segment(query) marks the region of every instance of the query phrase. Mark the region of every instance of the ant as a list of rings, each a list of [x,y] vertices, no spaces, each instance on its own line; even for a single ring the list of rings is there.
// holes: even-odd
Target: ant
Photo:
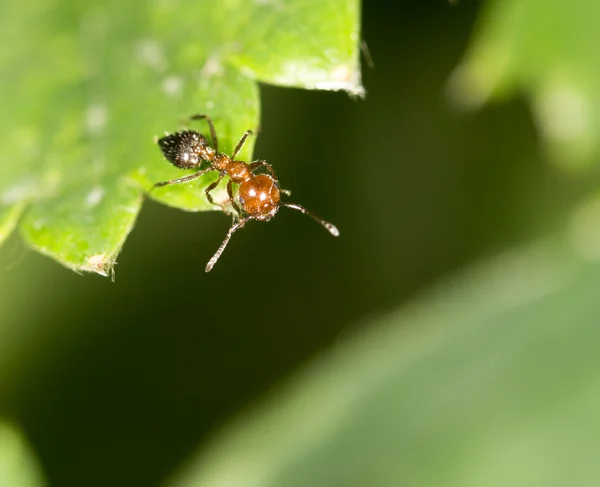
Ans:
[[[224,207],[214,202],[211,193],[226,175],[230,177],[227,183],[227,193],[232,206],[237,214],[223,242],[206,266],[205,271],[209,272],[214,266],[226,247],[233,234],[251,220],[270,221],[282,206],[299,211],[311,217],[322,225],[334,236],[339,236],[339,231],[334,225],[320,218],[300,205],[280,201],[281,193],[289,195],[289,191],[280,189],[278,179],[271,165],[264,160],[257,160],[249,164],[235,159],[252,130],[247,130],[241,137],[231,157],[218,151],[218,139],[210,116],[197,114],[189,118],[193,120],[206,120],[209,126],[212,142],[212,147],[208,145],[204,136],[194,130],[186,130],[166,135],[158,140],[158,144],[165,158],[176,167],[183,169],[199,168],[205,162],[209,162],[209,167],[183,177],[157,183],[151,188],[189,182],[211,171],[219,171],[218,179],[205,189],[206,198],[212,204]],[[239,184],[238,199],[241,207],[235,202],[233,194],[233,183]],[[264,168],[269,174],[253,174],[258,168]]]

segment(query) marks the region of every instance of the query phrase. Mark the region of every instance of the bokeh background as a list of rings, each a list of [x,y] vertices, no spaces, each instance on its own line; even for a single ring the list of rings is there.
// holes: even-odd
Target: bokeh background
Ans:
[[[363,69],[363,81],[369,95],[363,102],[342,94],[261,86],[262,116],[255,157],[271,161],[292,198],[337,225],[342,237],[333,239],[309,218],[284,209],[270,224],[252,224],[237,234],[213,272],[206,276],[203,266],[220,243],[231,221],[220,213],[185,213],[148,200],[118,260],[115,283],[95,275],[80,276],[27,249],[15,235],[0,249],[0,320],[4,323],[2,381],[0,412],[21,426],[37,456],[50,486],[159,486],[183,461],[231,420],[311,360],[360,330],[368,328],[372,318],[388,314],[461,269],[542,235],[551,234],[565,221],[575,203],[595,187],[589,172],[570,171],[552,162],[543,149],[528,102],[522,93],[476,110],[464,110],[449,94],[448,81],[466,51],[484,6],[477,2],[396,2],[365,0],[362,29],[376,67]]]

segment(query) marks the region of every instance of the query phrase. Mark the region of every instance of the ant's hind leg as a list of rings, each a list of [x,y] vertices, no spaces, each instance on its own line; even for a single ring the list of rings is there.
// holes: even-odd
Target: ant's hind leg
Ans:
[[[234,159],[237,155],[243,146],[248,136],[252,134],[252,130],[247,130],[242,136],[237,145],[233,153],[231,158]]]
[[[233,194],[233,185],[231,180],[229,180],[227,184],[227,191],[232,207],[234,208],[238,215],[238,219],[242,219],[242,215],[241,210],[237,203],[235,202]]]
[[[216,150],[214,151],[218,152],[218,141],[215,129],[211,118],[207,115],[199,114],[197,114],[190,117],[191,120],[201,120],[205,119],[207,122],[209,126],[211,134],[212,142],[212,147]]]
[[[150,190],[150,192],[156,188],[175,184],[186,183],[198,178],[207,173],[214,170],[213,168],[208,168],[186,176],[161,182],[155,183]]]

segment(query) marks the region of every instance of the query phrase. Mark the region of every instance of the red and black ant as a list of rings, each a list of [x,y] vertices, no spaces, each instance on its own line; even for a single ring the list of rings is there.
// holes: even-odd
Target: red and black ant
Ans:
[[[285,190],[281,190],[272,166],[262,159],[249,164],[234,159],[252,131],[248,130],[242,135],[231,157],[218,151],[218,140],[212,120],[208,115],[193,115],[190,120],[206,120],[209,126],[212,140],[212,147],[208,146],[204,136],[194,130],[186,130],[168,135],[158,140],[158,144],[165,158],[175,166],[182,169],[198,168],[205,162],[209,163],[209,167],[183,177],[157,183],[151,188],[189,182],[211,171],[219,171],[218,179],[205,189],[206,197],[210,203],[222,206],[214,202],[210,193],[214,190],[225,176],[230,176],[227,185],[227,193],[232,206],[237,213],[236,217],[223,242],[206,266],[206,273],[211,270],[223,252],[234,232],[243,227],[249,220],[268,221],[274,217],[281,206],[287,207],[304,213],[323,225],[334,236],[339,236],[339,231],[334,225],[318,217],[298,204],[280,201],[281,193],[290,194]],[[239,184],[238,197],[241,208],[234,200],[233,183]],[[262,166],[269,174],[252,174]]]

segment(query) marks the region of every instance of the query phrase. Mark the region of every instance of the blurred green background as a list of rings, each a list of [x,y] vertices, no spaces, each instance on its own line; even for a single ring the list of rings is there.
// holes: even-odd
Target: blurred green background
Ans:
[[[27,249],[15,235],[0,249],[0,413],[20,425],[36,454],[50,486],[152,486],[162,484],[200,445],[210,450],[210,439],[231,420],[318,355],[328,353],[350,336],[376,325],[376,317],[387,315],[442,280],[453,291],[449,276],[473,263],[561,229],[578,202],[598,187],[593,168],[569,170],[549,156],[541,142],[529,104],[522,93],[475,111],[462,110],[449,94],[448,82],[467,49],[483,7],[475,2],[397,2],[366,0],[363,7],[363,32],[376,66],[363,69],[367,100],[351,100],[346,94],[261,86],[261,129],[254,156],[272,162],[284,186],[293,190],[293,199],[339,226],[341,237],[335,240],[306,217],[284,210],[270,224],[251,224],[236,235],[214,271],[206,276],[203,268],[227,231],[231,220],[219,213],[186,213],[147,200],[118,260],[115,283],[95,275],[80,276]],[[444,457],[444,437],[439,436],[434,450],[425,450],[418,463],[431,454]],[[296,485],[351,485],[343,482],[320,483],[310,476]],[[599,314],[593,308],[583,321],[593,327]],[[395,485],[371,478],[354,485]],[[586,370],[595,378],[598,364],[590,361]],[[531,318],[527,323],[542,323],[548,318]],[[497,485],[482,480],[471,485]],[[583,342],[597,343],[594,334]]]

